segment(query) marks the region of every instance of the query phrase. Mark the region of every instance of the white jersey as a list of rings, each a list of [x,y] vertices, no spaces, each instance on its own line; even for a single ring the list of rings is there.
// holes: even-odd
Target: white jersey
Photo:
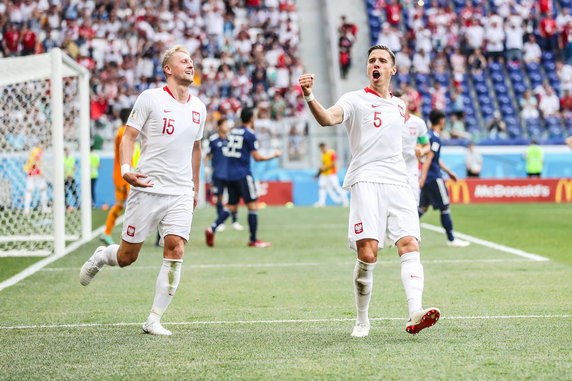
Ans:
[[[403,131],[403,156],[405,160],[408,175],[419,173],[417,157],[415,153],[415,149],[419,139],[427,135],[427,126],[423,119],[411,114],[409,114],[405,122],[405,127]]]
[[[357,182],[369,182],[402,185],[408,186],[405,164],[402,154],[402,130],[404,129],[405,103],[398,98],[392,96],[387,99],[382,98],[370,89],[366,88],[361,90],[350,92],[343,95],[336,104],[343,108],[343,123],[346,127],[349,139],[351,158],[350,164],[344,180],[343,188],[348,189]]]
[[[202,139],[206,115],[206,106],[197,97],[191,96],[185,104],[179,103],[166,86],[162,88],[151,89],[143,91],[137,99],[128,120],[127,125],[139,130],[141,135],[141,155],[138,163],[137,172],[148,175],[154,186],[146,188],[131,188],[142,191],[160,194],[174,195],[193,194],[193,175],[191,161],[194,142]]]

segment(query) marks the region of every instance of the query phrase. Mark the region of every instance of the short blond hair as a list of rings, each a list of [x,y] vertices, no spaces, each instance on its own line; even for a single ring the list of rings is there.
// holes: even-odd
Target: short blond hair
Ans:
[[[187,48],[186,48],[182,45],[175,45],[164,52],[162,60],[162,69],[165,76],[166,78],[165,67],[166,66],[168,61],[175,53],[180,52],[184,53],[190,56],[190,53]]]

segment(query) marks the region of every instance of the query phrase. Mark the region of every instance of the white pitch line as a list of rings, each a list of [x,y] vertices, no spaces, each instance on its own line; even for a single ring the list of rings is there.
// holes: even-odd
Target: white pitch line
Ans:
[[[75,242],[66,247],[63,253],[58,255],[51,255],[44,259],[33,264],[17,274],[0,283],[0,291],[15,284],[39,271],[46,266],[74,251],[83,245],[89,242],[99,235],[105,230],[105,226],[102,226],[91,233],[90,237]],[[123,216],[120,216],[117,220],[116,225],[123,221]]]
[[[489,247],[494,249],[512,254],[530,259],[536,261],[549,261],[550,259],[539,255],[523,251],[524,250],[517,249],[485,240],[465,234],[457,232],[455,232],[455,235],[465,240],[484,246]],[[425,223],[421,223],[421,227],[432,231],[444,233],[444,229],[440,227],[433,225]]]
[[[272,263],[250,264],[214,264],[192,265],[186,265],[185,268],[197,269],[240,268],[253,268],[276,267],[295,267],[318,266],[334,265],[339,266],[345,266],[354,265],[356,262],[337,262],[333,263],[325,262],[298,262],[296,263]],[[461,259],[454,259],[450,260],[422,260],[422,264],[454,264],[463,263],[467,264],[480,263],[513,263],[532,262],[531,260],[519,259],[469,259],[465,260]],[[55,268],[44,268],[39,271],[46,272],[78,271],[81,267],[59,267]],[[157,270],[157,266],[134,266],[130,269],[139,270]],[[377,265],[400,265],[399,261],[378,261]],[[112,270],[123,270],[118,267],[105,267],[105,271]]]
[[[254,320],[250,321],[246,320],[228,321],[202,321],[180,322],[162,322],[163,325],[228,325],[237,324],[241,325],[254,324],[278,324],[301,323],[320,323],[339,322],[354,321],[356,318],[332,318],[330,319],[298,319],[276,320]],[[0,326],[0,330],[29,329],[64,328],[78,328],[124,326],[136,326],[143,323],[130,323],[121,322],[117,323],[96,323],[48,325],[8,326]],[[557,318],[571,318],[572,315],[490,315],[488,316],[461,316],[441,317],[441,320],[468,320],[481,319],[485,320],[500,319]],[[405,321],[407,318],[395,317],[382,317],[378,318],[369,318],[373,321]]]

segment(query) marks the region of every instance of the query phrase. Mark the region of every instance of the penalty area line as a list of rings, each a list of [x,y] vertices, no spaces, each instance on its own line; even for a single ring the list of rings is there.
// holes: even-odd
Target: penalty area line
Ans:
[[[260,324],[281,324],[304,323],[323,323],[340,322],[355,321],[355,318],[332,318],[330,319],[294,319],[272,320],[256,320],[218,321],[202,321],[180,322],[162,322],[163,325],[237,325]],[[116,326],[136,326],[143,323],[136,323],[120,322],[118,323],[95,323],[73,324],[30,325],[12,326],[0,326],[0,330],[31,329],[70,328],[111,327]],[[564,318],[571,318],[572,315],[567,314],[563,315],[498,315],[476,316],[459,316],[441,317],[441,320],[484,320],[507,319],[526,319],[533,318],[537,319]],[[407,318],[393,317],[381,317],[377,318],[370,318],[371,321],[405,321]]]
[[[455,235],[467,241],[491,248],[497,250],[512,254],[526,258],[536,261],[548,261],[551,259],[532,253],[526,252],[522,250],[499,244],[472,236],[463,233],[455,232]],[[420,223],[421,227],[433,231],[443,233],[446,231],[441,227],[426,223]]]

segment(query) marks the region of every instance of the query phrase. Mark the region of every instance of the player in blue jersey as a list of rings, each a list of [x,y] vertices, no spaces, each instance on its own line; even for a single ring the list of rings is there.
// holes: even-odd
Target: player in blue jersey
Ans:
[[[257,161],[266,161],[280,156],[282,152],[278,151],[271,156],[263,156],[258,151],[258,142],[253,130],[254,120],[254,109],[245,107],[241,112],[240,118],[243,125],[232,129],[228,135],[228,143],[222,152],[227,159],[227,173],[228,209],[225,207],[214,223],[205,230],[206,243],[210,247],[214,246],[214,235],[219,225],[223,224],[230,214],[237,211],[240,198],[244,200],[249,212],[248,217],[250,236],[248,246],[255,247],[269,247],[270,243],[258,240],[256,235],[258,222],[257,214],[258,204],[258,196],[254,179],[251,172],[250,163],[250,157]]]
[[[458,247],[465,247],[469,245],[469,242],[454,237],[452,220],[450,215],[449,204],[449,198],[446,186],[442,177],[441,170],[448,174],[453,181],[457,180],[455,173],[448,169],[440,158],[441,143],[440,134],[443,130],[445,123],[445,115],[443,111],[439,110],[431,110],[429,117],[432,126],[429,132],[430,150],[423,164],[419,182],[421,189],[419,208],[419,212],[420,218],[428,209],[430,204],[436,209],[440,210],[441,216],[441,223],[446,232],[449,246]]]
[[[228,141],[229,121],[225,118],[221,118],[217,123],[217,133],[213,134],[209,139],[209,144],[206,159],[206,163],[211,163],[211,179],[212,191],[216,199],[217,219],[221,214],[223,210],[223,196],[226,186],[227,176],[228,158],[224,155],[223,150],[227,147]],[[232,226],[236,230],[244,231],[244,227],[237,221],[237,211],[231,213],[233,222]],[[224,230],[225,225],[221,224],[216,229],[220,232]]]

